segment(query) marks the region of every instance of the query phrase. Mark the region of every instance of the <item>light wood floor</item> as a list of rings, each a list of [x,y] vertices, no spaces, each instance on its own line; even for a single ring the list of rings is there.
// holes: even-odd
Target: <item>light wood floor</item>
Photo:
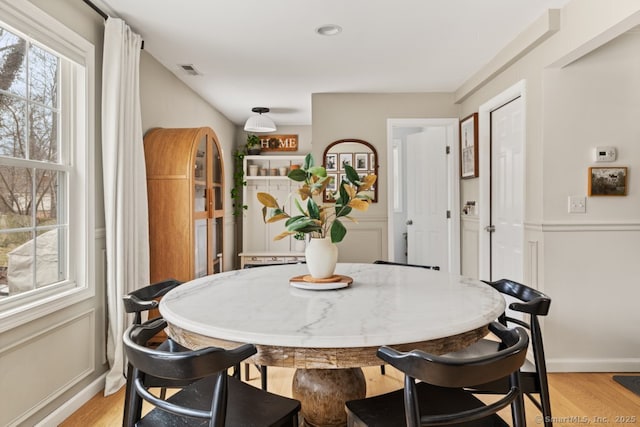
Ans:
[[[575,427],[580,425],[621,426],[640,426],[640,397],[612,380],[613,373],[557,373],[549,375],[552,410],[555,426]],[[105,398],[101,393],[95,396],[61,425],[63,427],[109,427],[121,425],[124,396],[124,388],[117,393]],[[387,365],[387,375],[381,377],[379,367],[363,368],[367,382],[368,396],[402,388],[402,375]],[[268,379],[269,391],[291,397],[292,369],[270,367]],[[526,398],[527,426],[541,425],[539,413]],[[252,371],[252,379],[248,382],[259,388],[259,379],[256,371]],[[503,418],[510,421],[510,412],[505,410]]]

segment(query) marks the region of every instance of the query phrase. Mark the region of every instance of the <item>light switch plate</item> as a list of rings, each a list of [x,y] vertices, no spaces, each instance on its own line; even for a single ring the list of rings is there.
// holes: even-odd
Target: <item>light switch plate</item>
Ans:
[[[586,213],[586,196],[568,196],[568,213]]]

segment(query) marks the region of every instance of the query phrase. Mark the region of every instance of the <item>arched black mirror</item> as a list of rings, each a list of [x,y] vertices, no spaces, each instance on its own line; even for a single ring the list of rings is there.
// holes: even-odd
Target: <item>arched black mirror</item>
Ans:
[[[363,140],[357,139],[342,139],[334,142],[327,146],[323,155],[323,164],[331,181],[323,197],[324,202],[333,202],[332,193],[337,187],[337,183],[341,182],[346,173],[343,164],[347,164],[355,169],[358,174],[362,176],[370,174],[378,175],[378,158],[376,149],[369,143]],[[367,192],[373,203],[377,203],[378,187],[377,181],[372,188]]]

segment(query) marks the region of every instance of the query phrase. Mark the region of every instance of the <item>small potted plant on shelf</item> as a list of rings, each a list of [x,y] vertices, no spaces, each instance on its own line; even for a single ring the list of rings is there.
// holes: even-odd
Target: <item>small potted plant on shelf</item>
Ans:
[[[247,153],[250,155],[255,155],[260,154],[261,150],[261,143],[260,139],[257,135],[253,134],[248,134],[247,137],[246,145]]]
[[[371,202],[368,192],[376,181],[376,175],[372,174],[361,177],[351,166],[345,165],[346,178],[340,184],[332,195],[335,204],[318,205],[313,196],[321,198],[330,182],[324,167],[315,165],[312,155],[308,153],[301,168],[290,170],[288,178],[302,184],[291,196],[297,211],[296,215],[289,215],[272,195],[262,192],[256,195],[262,206],[263,219],[267,224],[286,219],[284,232],[275,237],[274,241],[292,235],[297,239],[304,239],[308,234],[309,240],[305,253],[308,268],[312,279],[325,279],[334,275],[338,249],[335,244],[343,240],[347,232],[342,220],[357,221],[350,215],[354,209],[366,212]]]

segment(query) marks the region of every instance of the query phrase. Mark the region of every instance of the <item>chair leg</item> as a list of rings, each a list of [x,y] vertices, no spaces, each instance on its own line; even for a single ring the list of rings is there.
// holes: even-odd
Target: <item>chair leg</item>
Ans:
[[[385,375],[386,373],[385,369],[385,365],[380,365],[380,367],[381,375]]]
[[[267,389],[267,366],[265,365],[261,365],[260,368],[261,382],[261,386],[262,390],[266,391]]]
[[[245,381],[249,381],[250,379],[250,365],[247,363],[244,364],[245,377]]]
[[[521,389],[520,390],[517,397],[511,404],[512,415],[512,419],[514,427],[525,427],[526,425],[525,409],[524,404],[524,394]],[[519,372],[515,372],[510,375],[510,385],[520,388],[520,379]]]

